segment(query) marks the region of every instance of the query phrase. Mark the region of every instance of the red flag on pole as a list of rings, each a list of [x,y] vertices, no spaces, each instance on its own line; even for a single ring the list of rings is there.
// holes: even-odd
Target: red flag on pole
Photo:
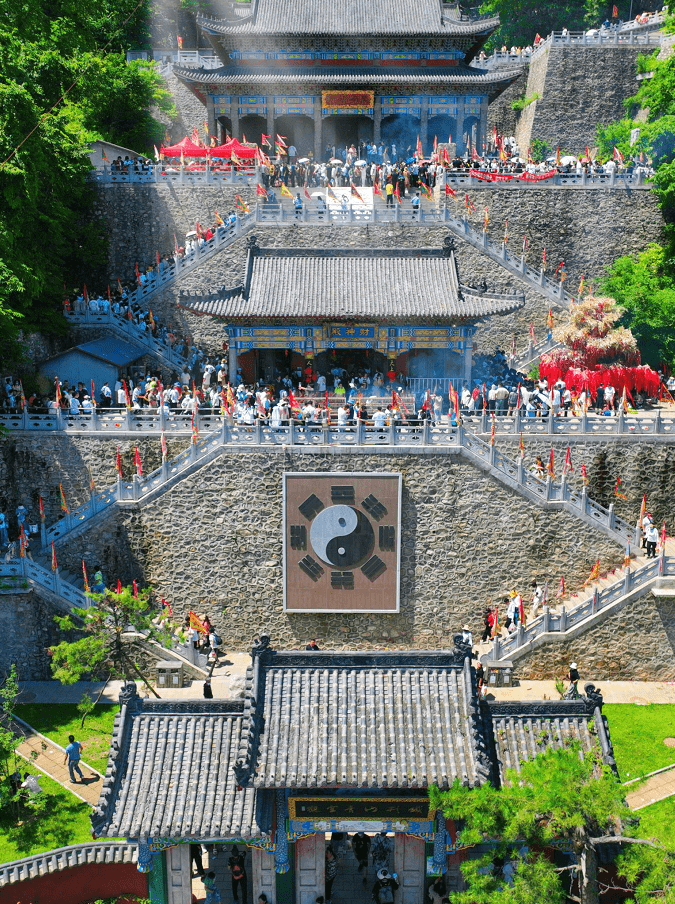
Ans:
[[[123,478],[121,457],[120,453],[119,446],[117,446],[116,459],[116,465],[117,471],[119,478]]]
[[[628,497],[620,491],[621,485],[621,477],[619,476],[616,481],[615,488],[615,496],[624,500]]]
[[[456,197],[456,191],[450,188],[446,182],[445,188],[445,192],[446,196]]]
[[[51,564],[51,568],[53,572],[56,572],[58,567],[57,562],[55,550],[55,545],[53,540],[51,546],[52,553]]]
[[[556,598],[564,597],[566,592],[564,575],[562,575],[558,590],[556,594]]]
[[[401,202],[402,204],[399,188],[398,182],[397,180],[395,189],[393,193],[394,196],[397,200],[400,206]]]
[[[122,593],[122,587],[121,582],[118,578],[116,593],[117,592],[118,595]]]
[[[161,433],[161,443],[162,457],[165,461],[167,457],[167,449],[166,438],[163,430]]]
[[[137,599],[138,597],[138,589],[136,580],[133,580],[133,597]]]
[[[660,535],[659,544],[662,551],[665,547],[667,538],[666,527],[666,523],[664,519],[662,530]]]
[[[90,585],[89,585],[85,561],[86,560],[82,559],[83,583],[85,593],[90,593]]]
[[[20,527],[20,531],[19,542],[20,540],[19,553],[20,557],[24,558],[26,555],[26,549],[28,545],[28,541],[25,532],[23,524],[22,523]]]
[[[493,411],[492,416],[491,435],[490,444],[494,446],[495,442],[495,414]]]
[[[547,472],[551,479],[555,479],[555,475],[554,456],[553,448],[551,446],[549,462]]]
[[[135,447],[134,456],[134,460],[136,468],[137,475],[139,478],[142,477],[142,464],[140,455],[137,447]]]
[[[586,467],[584,462],[582,460],[582,466],[581,471],[582,481],[583,481],[585,485],[587,485],[589,480],[587,473]]]
[[[63,489],[61,483],[59,483],[60,506],[62,511],[66,514],[69,514],[69,510],[67,506]]]
[[[647,510],[647,505],[646,494],[643,494],[638,521],[639,521],[640,525],[642,524],[645,515]]]
[[[554,324],[553,317],[551,308],[549,308],[547,319],[547,328],[552,331]]]
[[[523,437],[523,433],[521,430],[520,435],[520,450],[521,456],[524,456],[524,450],[525,452]]]
[[[574,469],[573,468],[571,457],[570,447],[568,446],[567,448],[565,461],[563,469],[563,474],[569,473],[573,473]]]
[[[533,322],[532,320],[530,323],[530,333],[531,339],[533,344],[536,344],[536,340],[534,331]]]
[[[45,521],[45,514],[43,500],[40,494],[39,499],[39,508],[40,520],[43,524]]]
[[[591,571],[586,581],[584,582],[583,587],[585,587],[593,581],[598,579],[600,570],[600,562],[599,557],[593,566]]]

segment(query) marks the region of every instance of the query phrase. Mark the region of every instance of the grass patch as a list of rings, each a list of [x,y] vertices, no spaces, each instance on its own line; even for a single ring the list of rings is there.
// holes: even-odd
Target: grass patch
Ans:
[[[511,106],[514,111],[521,112],[528,106],[540,98],[539,92],[535,92],[531,95],[520,98],[512,102]]]
[[[638,832],[639,837],[647,839],[657,839],[671,849],[675,849],[675,797],[670,797],[639,810],[635,815],[640,817],[640,824]]]
[[[47,798],[46,810],[40,816],[27,819],[24,825],[15,825],[16,811],[13,805],[5,803],[0,810],[0,863],[5,863],[69,845],[91,842],[91,827],[89,817],[92,807],[78,799],[52,779],[33,768],[19,757],[19,768],[23,771],[28,771],[37,776]],[[3,802],[8,792],[8,783],[4,781],[1,788]]]
[[[84,730],[80,726],[81,717],[76,704],[24,704],[16,706],[16,715],[42,734],[48,737],[63,747],[67,747],[69,734],[73,734],[84,745],[83,760],[104,775],[106,767],[114,720],[118,707],[112,704],[98,704],[85,721]]]
[[[603,711],[609,723],[610,735],[621,780],[625,782],[670,765],[675,764],[675,748],[665,747],[664,738],[675,736],[675,704],[652,704],[643,706],[634,704],[605,704]]]

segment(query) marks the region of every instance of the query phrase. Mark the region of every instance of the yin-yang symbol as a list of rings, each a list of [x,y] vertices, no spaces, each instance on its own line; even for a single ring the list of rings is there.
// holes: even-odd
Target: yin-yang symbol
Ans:
[[[373,528],[365,515],[349,505],[334,505],[323,509],[312,522],[310,533],[310,541],[315,554],[326,563],[336,568],[347,569],[357,566],[370,556],[374,548],[375,538]]]

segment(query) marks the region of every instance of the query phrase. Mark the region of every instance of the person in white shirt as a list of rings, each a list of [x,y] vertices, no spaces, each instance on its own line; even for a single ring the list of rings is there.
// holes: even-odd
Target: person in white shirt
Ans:
[[[338,427],[343,427],[347,426],[348,422],[349,414],[349,409],[347,405],[339,406],[337,413],[337,421]]]
[[[80,410],[80,404],[78,399],[75,395],[71,395],[69,401],[70,414],[79,414]]]
[[[378,429],[382,429],[386,426],[387,416],[386,412],[379,406],[373,415],[373,422],[374,426]]]

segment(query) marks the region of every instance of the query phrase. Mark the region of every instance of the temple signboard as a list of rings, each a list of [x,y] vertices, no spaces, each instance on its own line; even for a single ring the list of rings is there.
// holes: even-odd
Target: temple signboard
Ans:
[[[402,832],[427,837],[433,836],[433,820],[435,814],[431,811],[428,798],[391,797],[387,798],[363,797],[290,797],[288,802],[289,810],[289,837],[318,832],[333,832],[337,831]]]

